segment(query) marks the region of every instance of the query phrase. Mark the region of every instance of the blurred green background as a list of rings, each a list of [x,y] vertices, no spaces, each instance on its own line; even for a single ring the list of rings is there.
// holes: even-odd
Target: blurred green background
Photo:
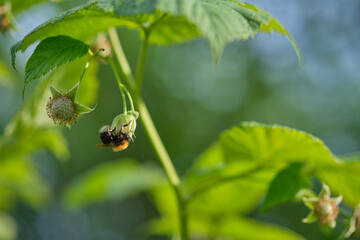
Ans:
[[[179,173],[183,175],[199,154],[218,138],[220,133],[241,121],[257,121],[262,123],[279,124],[306,131],[322,139],[335,154],[342,155],[358,151],[360,147],[359,107],[360,97],[360,74],[359,70],[360,56],[360,1],[324,1],[296,0],[284,2],[279,0],[267,1],[256,0],[250,2],[264,8],[285,25],[298,43],[303,55],[303,64],[299,68],[296,56],[290,44],[283,36],[260,34],[246,42],[236,42],[227,46],[218,65],[214,66],[209,48],[204,40],[194,40],[186,44],[166,46],[150,46],[146,64],[143,94],[158,130]],[[62,194],[66,186],[83,173],[99,164],[125,158],[132,158],[142,162],[157,162],[156,158],[140,125],[136,132],[136,141],[126,151],[114,153],[109,149],[95,147],[99,143],[98,130],[102,125],[109,124],[121,110],[121,99],[116,82],[109,66],[100,63],[97,75],[98,81],[93,80],[90,88],[92,92],[98,91],[98,98],[84,96],[85,101],[97,106],[95,111],[78,120],[71,130],[61,127],[66,140],[59,139],[53,143],[54,151],[43,151],[29,152],[38,172],[51,187],[51,193],[38,193],[36,189],[27,189],[26,201],[36,201],[36,194],[53,195],[48,200],[31,207],[22,200],[10,198],[12,207],[6,214],[0,214],[0,231],[17,232],[17,239],[25,240],[100,239],[106,240],[133,239],[151,239],[140,231],[142,224],[158,214],[148,196],[143,193],[122,201],[107,201],[89,205],[78,212],[64,209],[61,200]],[[7,71],[10,67],[9,47],[38,25],[59,12],[82,3],[82,1],[66,1],[61,3],[41,3],[15,16],[17,30],[9,35],[0,35],[0,131],[5,136],[8,123],[22,105],[21,96],[24,66],[34,47],[23,54],[18,54],[17,71]],[[308,225],[300,223],[308,211],[303,205],[293,203],[274,208],[266,213],[260,213],[256,210],[249,214],[252,218],[282,225],[292,229],[309,239],[330,239],[316,224]],[[135,68],[140,42],[136,32],[120,29],[119,34],[132,68]],[[66,148],[57,153],[68,161],[56,161],[56,149],[62,142],[68,145],[70,156],[66,157]],[[20,133],[16,136],[26,139],[17,148],[26,148],[28,141],[32,141],[31,133]],[[35,105],[39,112],[43,112],[41,121],[45,121],[45,105]],[[26,93],[26,98],[30,98],[35,85],[31,83]],[[0,206],[6,200],[4,190],[0,189]],[[77,81],[78,77],[67,74],[69,81]],[[8,153],[0,150],[0,158]]]

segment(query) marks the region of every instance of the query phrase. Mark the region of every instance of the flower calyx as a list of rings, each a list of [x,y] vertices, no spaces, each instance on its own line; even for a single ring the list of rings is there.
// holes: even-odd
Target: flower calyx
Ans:
[[[318,220],[319,222],[328,226],[335,229],[336,223],[336,219],[338,215],[339,211],[339,207],[338,206],[342,200],[342,196],[341,195],[335,198],[331,198],[330,189],[324,182],[322,188],[322,189],[318,197],[308,197],[310,198],[305,197],[302,199],[304,203],[311,211],[306,218],[302,219],[304,223],[310,223],[314,222]]]
[[[134,132],[135,134],[136,125],[136,121],[140,114],[136,111],[129,111],[126,113],[120,114],[116,116],[113,120],[111,127],[112,131],[116,134],[120,134],[118,133],[124,134],[128,136],[133,140]]]
[[[79,114],[83,114],[88,113],[94,110],[94,108],[90,108],[86,106],[80,104],[75,101],[80,81],[75,86],[65,93],[61,92],[56,89],[50,84],[50,90],[52,94],[47,103],[46,108],[48,116],[53,120],[55,124],[64,125],[70,127],[76,120]]]

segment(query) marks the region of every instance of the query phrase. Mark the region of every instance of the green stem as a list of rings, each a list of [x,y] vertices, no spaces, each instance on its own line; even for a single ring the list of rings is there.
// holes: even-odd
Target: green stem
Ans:
[[[170,184],[174,191],[178,202],[180,236],[181,240],[190,240],[189,236],[187,218],[187,209],[186,211],[187,202],[181,190],[181,184],[180,179],[166,150],[165,146],[164,146],[153,122],[147,108],[140,95],[141,85],[148,43],[146,37],[143,43],[140,52],[136,82],[135,82],[125,55],[115,29],[111,28],[109,31],[110,40],[111,40],[115,55],[119,64],[119,69],[121,76],[130,88],[130,92],[135,96],[135,102],[136,108],[139,113],[141,121],[152,147],[162,166],[166,174]],[[114,71],[118,71],[115,68]]]
[[[134,104],[130,93],[124,85],[124,87],[125,91],[128,97],[130,103],[131,111],[135,111]]]
[[[116,67],[114,63],[110,57],[106,57],[108,58],[105,58],[110,65],[113,69],[114,74],[118,83],[120,91],[122,96],[123,104],[123,113],[126,114],[127,114],[127,105],[126,98],[124,92],[124,87],[126,90],[126,88],[122,83],[118,73],[116,69]],[[131,100],[131,105],[132,103],[133,104],[132,101]],[[127,90],[126,92],[128,92]],[[133,105],[132,106],[133,109]]]
[[[140,97],[141,92],[141,88],[142,84],[144,67],[145,65],[146,55],[148,47],[148,34],[146,29],[143,29],[145,37],[141,45],[140,52],[138,60],[137,70],[136,81],[136,92]]]
[[[124,52],[117,33],[115,28],[110,28],[108,31],[110,40],[116,57],[119,64],[119,69],[121,78],[122,78],[129,87],[130,89],[131,90],[135,88],[135,81],[130,67]]]
[[[88,68],[92,59],[97,56],[98,56],[99,52],[103,50],[104,49],[100,49],[98,52],[94,53],[93,53],[89,48],[88,53],[90,56],[89,60],[86,63],[83,71],[80,77],[79,83],[80,81],[80,84],[82,80],[86,72],[86,71]]]

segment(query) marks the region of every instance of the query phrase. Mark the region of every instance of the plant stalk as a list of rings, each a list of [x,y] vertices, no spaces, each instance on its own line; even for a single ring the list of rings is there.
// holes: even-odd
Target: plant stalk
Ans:
[[[166,174],[170,184],[174,190],[178,203],[180,238],[182,240],[190,240],[189,236],[187,218],[187,209],[186,211],[187,202],[181,190],[181,182],[179,177],[172,162],[151,118],[150,114],[140,94],[147,49],[148,48],[147,37],[145,39],[142,44],[139,57],[137,73],[135,82],[125,55],[115,29],[113,28],[109,30],[110,40],[113,46],[114,52],[119,64],[119,69],[112,69],[115,71],[120,71],[120,75],[130,88],[130,92],[135,96],[134,100],[136,109],[139,113],[141,122],[147,135],[152,147]]]
[[[137,72],[136,79],[136,92],[138,95],[139,97],[141,94],[141,89],[143,77],[144,68],[145,64],[146,57],[148,46],[148,34],[146,30],[143,30],[145,35],[145,37],[141,44],[140,53],[138,60]]]
[[[118,73],[116,70],[116,67],[114,63],[110,57],[106,58],[106,59],[110,65],[114,70],[115,71],[113,71],[117,81],[122,96],[123,104],[123,113],[126,114],[127,114],[127,103],[126,98],[124,93],[124,89],[125,87],[122,83]]]

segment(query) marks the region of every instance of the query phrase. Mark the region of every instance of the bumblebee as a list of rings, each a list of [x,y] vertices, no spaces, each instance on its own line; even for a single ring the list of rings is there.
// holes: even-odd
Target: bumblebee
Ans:
[[[115,152],[121,151],[126,149],[128,147],[131,140],[132,139],[130,135],[124,132],[122,128],[118,133],[114,133],[114,129],[113,131],[109,126],[104,126],[104,127],[100,129],[100,138],[103,144],[104,145],[100,145],[100,147],[112,147]]]

